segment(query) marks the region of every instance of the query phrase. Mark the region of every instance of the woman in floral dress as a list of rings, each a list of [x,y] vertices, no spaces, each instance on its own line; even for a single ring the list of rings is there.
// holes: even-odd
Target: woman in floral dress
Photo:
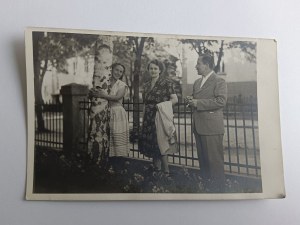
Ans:
[[[110,79],[110,83],[111,87],[109,95],[100,89],[93,92],[94,96],[105,99],[109,101],[110,111],[110,120],[109,125],[110,129],[109,148],[109,153],[110,161],[113,166],[118,167],[119,161],[122,160],[118,157],[127,157],[129,152],[129,129],[127,113],[126,112],[122,105],[122,100],[126,93],[128,86],[121,80],[125,72],[125,68],[121,63],[116,63],[112,65],[112,75]]]
[[[153,60],[149,63],[147,68],[151,76],[151,80],[145,83],[144,88],[143,98],[144,104],[144,114],[142,130],[140,135],[139,142],[139,149],[141,153],[148,157],[153,158],[154,169],[159,171],[162,170],[167,176],[169,173],[168,161],[168,157],[166,154],[162,155],[158,145],[157,139],[157,135],[155,122],[155,118],[157,110],[157,104],[163,102],[167,101],[171,101],[173,105],[177,103],[178,99],[173,86],[172,82],[161,76],[164,70],[164,66],[159,60]]]

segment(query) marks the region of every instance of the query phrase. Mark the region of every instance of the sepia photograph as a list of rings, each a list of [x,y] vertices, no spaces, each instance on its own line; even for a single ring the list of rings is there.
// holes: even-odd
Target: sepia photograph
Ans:
[[[265,95],[258,91],[260,68],[258,64],[267,59],[258,56],[266,51],[262,43],[272,43],[271,56],[276,58],[276,45],[273,46],[274,40],[243,38],[211,37],[115,32],[33,28],[27,28],[26,34],[27,98],[28,122],[28,150],[26,199],[31,200],[162,200],[234,199],[264,198],[266,177],[274,178],[273,174],[263,174],[263,168],[273,158],[263,159],[262,155],[269,151],[262,147],[267,138],[260,129],[265,125],[260,122],[266,116],[263,111]],[[278,198],[284,197],[284,189],[279,177],[279,184],[276,188]],[[278,164],[278,169],[282,174],[282,164]],[[276,82],[277,74],[273,78]]]

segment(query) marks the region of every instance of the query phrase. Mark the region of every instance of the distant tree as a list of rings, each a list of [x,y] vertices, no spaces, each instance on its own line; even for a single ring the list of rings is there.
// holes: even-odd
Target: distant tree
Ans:
[[[188,44],[199,54],[197,55],[205,54],[209,54],[213,56],[217,56],[217,61],[215,64],[214,72],[220,72],[221,64],[222,57],[224,56],[224,50],[227,49],[238,49],[242,52],[244,53],[246,59],[250,62],[256,62],[256,43],[254,42],[242,41],[237,41],[225,43],[224,39],[220,41],[218,40],[209,40],[189,39],[181,39],[182,43],[187,44]],[[217,48],[217,50],[213,49]]]
[[[35,111],[37,119],[37,130],[42,132],[46,130],[42,114],[42,104],[44,103],[42,97],[41,89],[44,77],[46,73],[50,67],[54,67],[58,72],[62,72],[67,73],[65,66],[67,62],[67,59],[74,56],[79,52],[95,43],[97,39],[97,35],[92,35],[67,33],[37,32],[32,32],[33,50],[34,74],[34,81],[35,107]]]
[[[228,43],[228,48],[231,49],[240,49],[243,54],[244,52],[245,57],[249,62],[256,63],[256,44],[255,42],[243,41],[233,41]]]
[[[139,90],[140,84],[141,69],[142,63],[142,58],[145,45],[150,44],[154,42],[154,39],[151,37],[144,37],[128,36],[127,39],[127,44],[131,46],[134,53],[134,60],[133,81],[133,104],[134,102],[133,111],[133,130],[131,134],[131,139],[132,141],[137,139],[138,135],[139,127],[140,126],[139,121],[140,116],[139,113],[139,96],[140,88]]]
[[[128,43],[128,39],[125,37],[115,37],[115,39],[113,43],[114,46],[113,51],[113,58],[114,62],[118,62],[125,66],[126,70],[124,75],[125,75],[124,79],[129,88],[129,98],[131,102],[133,95],[133,70],[134,64],[133,66],[135,56],[131,44]]]

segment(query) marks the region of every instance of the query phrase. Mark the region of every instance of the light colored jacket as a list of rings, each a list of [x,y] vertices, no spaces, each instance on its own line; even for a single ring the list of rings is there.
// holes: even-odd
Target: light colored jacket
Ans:
[[[173,122],[173,117],[174,117],[173,113],[172,102],[170,101],[160,103],[156,105],[158,109],[156,113],[155,122],[157,134],[157,139],[161,154],[163,155],[170,154],[177,152],[178,150],[177,144],[176,129]]]

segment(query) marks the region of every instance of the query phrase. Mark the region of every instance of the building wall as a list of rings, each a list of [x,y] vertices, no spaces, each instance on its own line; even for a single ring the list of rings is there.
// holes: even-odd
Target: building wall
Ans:
[[[92,85],[92,80],[94,64],[94,60],[93,57],[86,58],[78,56],[79,57],[74,57],[67,60],[66,68],[67,73],[57,72],[55,68],[49,66],[48,70],[45,75],[42,86],[42,95],[44,102],[48,103],[52,102],[57,97],[54,97],[60,94],[61,86],[72,83],[75,83],[89,86],[90,88]]]

